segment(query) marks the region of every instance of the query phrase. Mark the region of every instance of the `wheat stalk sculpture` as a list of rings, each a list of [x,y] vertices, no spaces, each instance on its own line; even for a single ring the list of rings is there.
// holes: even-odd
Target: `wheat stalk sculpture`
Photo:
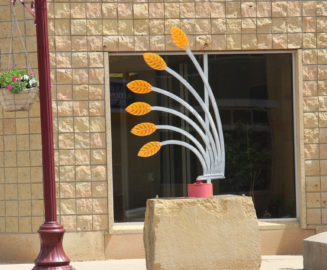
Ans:
[[[152,123],[142,123],[135,126],[131,131],[132,134],[139,136],[147,136],[153,133],[157,130],[166,130],[179,133],[189,139],[192,144],[179,140],[170,140],[159,142],[155,141],[145,144],[139,151],[138,156],[143,157],[148,157],[157,153],[164,145],[179,145],[185,147],[194,153],[200,162],[203,170],[203,175],[197,177],[197,181],[206,180],[209,184],[212,179],[219,179],[224,178],[225,164],[225,153],[224,140],[221,121],[217,104],[213,92],[201,67],[189,47],[189,42],[185,33],[180,29],[176,27],[171,27],[171,35],[175,44],[187,53],[197,70],[205,86],[205,90],[209,97],[210,105],[206,105],[204,101],[197,92],[180,74],[169,68],[164,60],[158,55],[154,53],[145,53],[143,56],[147,65],[156,70],[166,71],[180,81],[193,96],[199,104],[205,115],[205,119],[189,104],[184,100],[178,96],[166,90],[155,87],[143,80],[135,80],[126,85],[133,92],[139,94],[146,94],[152,91],[166,96],[176,101],[191,113],[195,120],[179,111],[170,108],[159,106],[155,106],[142,102],[136,102],[128,106],[125,110],[130,114],[139,116],[144,115],[152,111],[159,111],[171,114],[180,118],[190,124],[201,138],[201,142],[188,132],[178,127],[167,125],[156,125]],[[214,116],[210,114],[210,106],[213,108]],[[209,125],[204,121],[208,119]]]

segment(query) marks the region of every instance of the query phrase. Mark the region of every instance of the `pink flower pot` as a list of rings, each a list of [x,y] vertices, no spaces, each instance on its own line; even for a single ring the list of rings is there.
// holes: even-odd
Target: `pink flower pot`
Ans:
[[[188,196],[191,197],[212,197],[213,195],[213,188],[212,183],[204,183],[201,181],[197,181],[196,183],[192,184],[188,184]]]

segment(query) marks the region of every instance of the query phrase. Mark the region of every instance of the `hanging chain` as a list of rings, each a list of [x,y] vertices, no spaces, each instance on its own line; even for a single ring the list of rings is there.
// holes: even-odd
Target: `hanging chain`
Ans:
[[[30,8],[25,4],[24,0],[19,0],[20,2],[30,14],[34,17],[35,17],[35,5],[34,0],[31,3],[31,8]],[[17,0],[11,0],[12,4],[15,5],[16,1]]]
[[[8,72],[11,68],[15,67],[14,46],[15,25],[16,25],[18,32],[19,37],[23,47],[25,56],[26,58],[26,65],[28,66],[30,65],[29,60],[27,49],[24,41],[23,38],[22,32],[19,25],[18,21],[16,17],[16,8],[15,4],[16,0],[11,0],[11,6],[10,4],[11,14],[11,28],[9,32],[8,30],[8,35],[6,39],[6,43],[4,44],[9,44],[8,59]],[[1,62],[2,58],[0,55],[0,68],[1,66]],[[25,1],[21,0],[20,0],[21,3]],[[26,7],[24,3],[23,5]],[[10,65],[12,62],[12,66]]]

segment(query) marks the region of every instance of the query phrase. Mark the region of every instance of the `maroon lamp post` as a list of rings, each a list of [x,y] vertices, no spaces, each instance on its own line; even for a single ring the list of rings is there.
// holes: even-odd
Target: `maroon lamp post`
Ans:
[[[40,105],[41,124],[42,140],[42,151],[43,173],[44,197],[45,219],[45,223],[41,225],[39,231],[41,243],[40,253],[35,261],[35,266],[32,270],[73,270],[74,268],[68,264],[71,262],[64,252],[62,244],[63,235],[65,231],[62,225],[57,222],[56,207],[55,173],[54,166],[53,131],[52,106],[50,72],[48,33],[47,10],[47,0],[35,0],[35,10],[33,3],[31,9],[27,8],[23,0],[19,0],[33,16],[35,12],[36,23],[37,41],[38,69],[39,73]],[[17,0],[11,0],[14,5]]]

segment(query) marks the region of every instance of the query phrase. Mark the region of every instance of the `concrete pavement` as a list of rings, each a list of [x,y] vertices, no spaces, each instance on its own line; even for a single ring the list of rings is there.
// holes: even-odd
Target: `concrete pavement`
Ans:
[[[117,260],[99,261],[77,262],[73,262],[70,264],[78,270],[91,270],[95,269],[100,270],[146,270],[145,263],[145,259],[132,259],[128,260]],[[262,256],[262,265],[260,270],[303,270],[303,261],[302,256]],[[0,264],[0,270],[30,270],[33,268],[33,264]]]

